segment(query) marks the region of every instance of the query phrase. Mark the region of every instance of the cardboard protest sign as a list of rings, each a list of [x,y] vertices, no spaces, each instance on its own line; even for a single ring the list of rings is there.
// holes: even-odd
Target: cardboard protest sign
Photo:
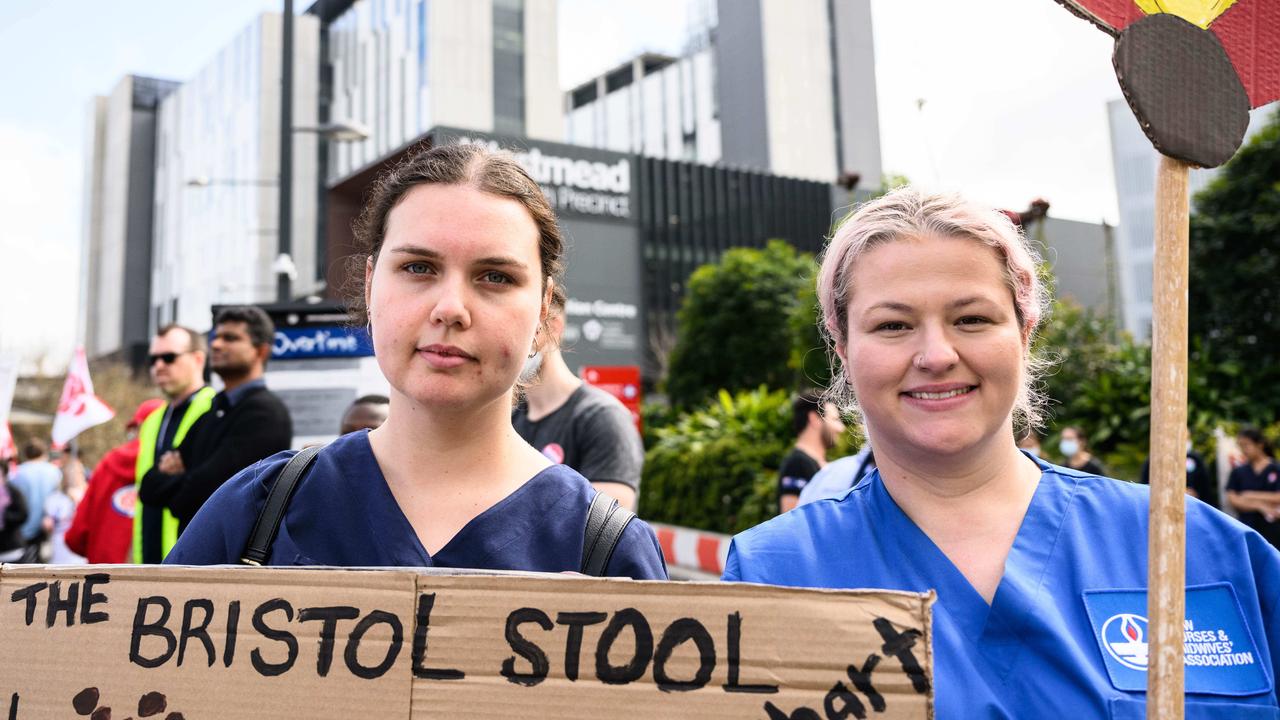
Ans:
[[[1057,0],[1062,4],[1117,38],[1113,60],[1121,88],[1145,133],[1161,154],[1204,167],[1215,167],[1227,161],[1238,149],[1248,125],[1249,110],[1280,99],[1280,0]]]
[[[644,582],[533,574],[443,574],[402,570],[5,566],[0,569],[0,712],[13,720],[80,717],[185,720],[241,718],[721,718],[930,718],[933,704],[930,610],[934,595],[895,592],[802,590],[747,585]]]

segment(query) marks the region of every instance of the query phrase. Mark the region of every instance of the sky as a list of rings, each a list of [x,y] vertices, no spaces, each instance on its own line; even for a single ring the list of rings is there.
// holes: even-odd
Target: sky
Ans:
[[[1112,39],[1050,0],[872,0],[883,168],[932,190],[955,190],[1000,207],[1022,209],[1036,196],[1048,199],[1056,216],[1097,222],[1117,219],[1105,103],[1121,96],[1110,63]],[[0,113],[0,271],[0,353],[17,353],[28,362],[44,356],[47,369],[60,369],[69,358],[76,336],[88,108],[93,95],[107,95],[122,76],[132,73],[182,80],[192,76],[260,12],[281,10],[281,0],[6,0],[0,3],[0,67],[4,67]],[[685,0],[559,0],[560,85],[567,89],[643,51],[679,53],[689,12]],[[310,1],[296,0],[295,8],[306,9]]]

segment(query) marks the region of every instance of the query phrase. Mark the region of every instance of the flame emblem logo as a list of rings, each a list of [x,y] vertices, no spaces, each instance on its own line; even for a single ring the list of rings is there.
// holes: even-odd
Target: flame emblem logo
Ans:
[[[1104,624],[1101,632],[1104,647],[1113,658],[1124,666],[1135,670],[1144,671],[1148,670],[1148,643],[1146,639],[1148,624],[1147,618],[1132,613],[1123,613],[1112,616]]]

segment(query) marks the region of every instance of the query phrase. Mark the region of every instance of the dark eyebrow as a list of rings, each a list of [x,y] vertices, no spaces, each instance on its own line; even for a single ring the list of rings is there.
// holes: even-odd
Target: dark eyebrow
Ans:
[[[390,253],[423,257],[430,259],[440,259],[442,256],[438,252],[424,247],[412,245],[403,245],[391,249]]]
[[[388,252],[399,255],[405,255],[439,261],[443,259],[441,253],[426,247],[414,245],[402,245],[390,249]],[[512,257],[495,256],[476,259],[472,264],[476,266],[493,267],[505,267],[519,269],[527,269],[527,264]]]
[[[507,267],[519,269],[527,269],[527,264],[514,258],[508,257],[495,256],[476,260],[473,264],[480,266]]]

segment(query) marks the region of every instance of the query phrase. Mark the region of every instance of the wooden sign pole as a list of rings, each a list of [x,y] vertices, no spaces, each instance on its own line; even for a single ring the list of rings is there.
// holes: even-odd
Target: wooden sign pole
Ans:
[[[1161,155],[1156,187],[1155,244],[1153,295],[1153,335],[1150,462],[1149,580],[1148,607],[1149,631],[1148,720],[1179,720],[1183,719],[1184,687],[1183,629],[1185,614],[1185,475],[1187,404],[1188,314],[1188,254],[1189,236],[1188,163]]]

